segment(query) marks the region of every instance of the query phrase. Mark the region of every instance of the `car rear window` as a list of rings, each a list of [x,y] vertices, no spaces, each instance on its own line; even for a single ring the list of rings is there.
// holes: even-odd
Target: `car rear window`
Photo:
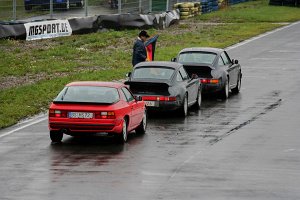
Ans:
[[[135,79],[154,79],[169,80],[172,76],[175,70],[171,68],[161,67],[139,67],[141,68],[136,68],[133,73],[132,78]]]
[[[107,87],[91,86],[69,86],[64,88],[54,100],[54,102],[61,102],[61,103],[65,102],[76,103],[76,102],[81,103],[97,103],[112,104],[118,101],[119,101],[119,96],[118,92],[116,88]]]
[[[213,64],[214,61],[217,55],[213,53],[209,52],[184,52],[179,55],[178,62],[181,63],[194,63]]]

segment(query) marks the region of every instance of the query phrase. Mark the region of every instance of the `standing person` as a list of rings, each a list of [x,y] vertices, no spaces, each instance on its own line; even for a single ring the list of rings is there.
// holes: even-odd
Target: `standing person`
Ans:
[[[138,37],[135,42],[133,48],[132,65],[134,66],[139,63],[142,62],[146,61],[147,57],[147,54],[144,42],[150,37],[146,31],[142,30],[139,34]]]

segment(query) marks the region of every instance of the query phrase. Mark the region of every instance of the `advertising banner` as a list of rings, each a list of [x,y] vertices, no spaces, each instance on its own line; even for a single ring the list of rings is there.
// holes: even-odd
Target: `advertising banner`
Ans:
[[[68,20],[50,20],[48,21],[32,22],[24,24],[26,31],[26,40],[33,40],[50,38],[66,36],[70,36],[72,33],[72,29],[70,25]]]

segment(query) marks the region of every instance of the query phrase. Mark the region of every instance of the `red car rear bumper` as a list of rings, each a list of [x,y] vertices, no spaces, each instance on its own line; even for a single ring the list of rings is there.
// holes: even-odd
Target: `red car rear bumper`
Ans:
[[[55,118],[53,119],[49,118],[49,130],[52,131],[60,131],[64,129],[65,129],[70,133],[74,132],[74,133],[78,132],[97,133],[101,132],[114,133],[121,133],[122,131],[123,123],[122,125],[123,120],[121,119],[112,119],[92,120],[79,120],[81,119],[73,120],[59,119]]]

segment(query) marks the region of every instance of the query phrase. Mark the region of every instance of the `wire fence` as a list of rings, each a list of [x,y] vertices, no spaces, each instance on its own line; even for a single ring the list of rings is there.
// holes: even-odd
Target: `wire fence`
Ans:
[[[27,21],[47,19],[60,18],[60,19],[76,17],[83,17],[99,15],[112,14],[121,14],[126,13],[139,14],[158,13],[164,11],[172,10],[174,5],[175,4],[181,2],[191,2],[187,0],[0,0],[0,21],[8,21],[23,20]]]

